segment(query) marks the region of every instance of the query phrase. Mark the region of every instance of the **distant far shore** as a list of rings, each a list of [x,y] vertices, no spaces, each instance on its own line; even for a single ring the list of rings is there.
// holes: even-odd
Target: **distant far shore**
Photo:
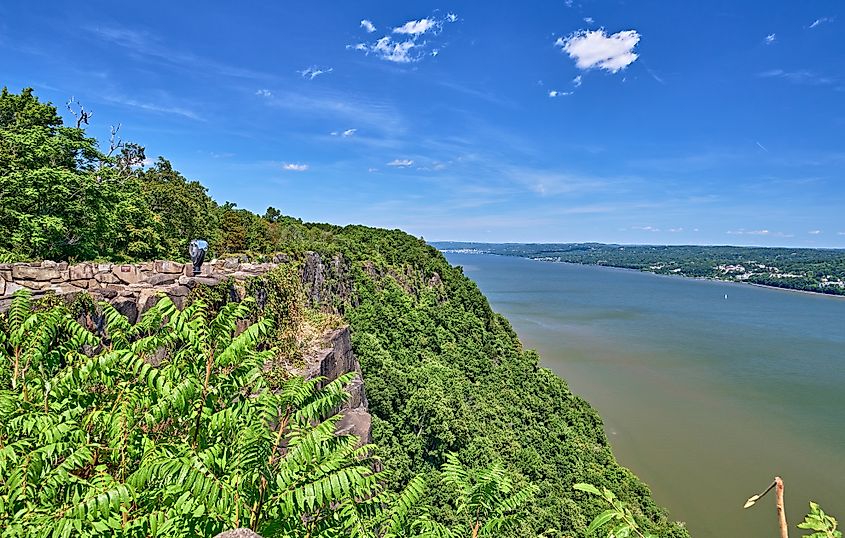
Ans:
[[[493,249],[475,248],[444,248],[440,252],[463,254],[487,254],[491,255],[515,257],[541,262],[558,263],[606,268],[652,274],[657,276],[678,277],[697,280],[749,285],[757,287],[790,292],[803,293],[818,296],[833,297],[845,300],[845,294],[832,293],[782,286],[722,278],[715,276],[696,276],[686,275],[680,272],[672,273],[658,272],[643,268],[635,268],[603,263],[595,263],[550,259],[550,257],[537,257],[509,252],[497,252]]]

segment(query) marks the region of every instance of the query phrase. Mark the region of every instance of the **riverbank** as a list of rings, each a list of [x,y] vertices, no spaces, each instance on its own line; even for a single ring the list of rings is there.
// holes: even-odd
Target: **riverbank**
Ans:
[[[529,263],[537,259],[509,256],[450,254],[446,256],[480,286],[494,309],[508,318],[525,346],[539,351],[542,364],[565,379],[573,391],[588,400],[602,416],[615,456],[648,484],[656,500],[669,509],[671,518],[686,521],[692,537],[703,538],[730,536],[763,536],[777,532],[776,521],[767,510],[742,510],[742,503],[777,473],[787,482],[787,510],[790,521],[800,521],[810,500],[819,502],[837,516],[845,491],[836,477],[845,472],[843,420],[843,359],[845,302],[814,300],[809,294],[779,293],[717,279],[653,278],[661,274],[624,268],[570,263]]]
[[[769,285],[737,280],[712,277],[697,277],[685,275],[681,273],[670,274],[641,269],[604,264],[584,263],[552,260],[543,258],[537,258],[526,256],[521,256],[491,252],[477,252],[477,254],[484,254],[500,256],[506,256],[526,259],[534,261],[583,266],[610,268],[620,270],[651,274],[659,276],[672,277],[677,277],[687,279],[709,281],[752,286],[784,291],[845,299],[845,294],[821,292],[809,290]]]

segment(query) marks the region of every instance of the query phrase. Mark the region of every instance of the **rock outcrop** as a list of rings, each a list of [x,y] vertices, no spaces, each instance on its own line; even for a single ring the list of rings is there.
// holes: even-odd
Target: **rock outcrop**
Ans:
[[[213,260],[203,265],[201,274],[194,277],[191,264],[163,260],[134,264],[115,264],[86,262],[73,265],[54,262],[0,264],[0,312],[8,308],[14,292],[22,288],[29,289],[37,300],[53,292],[69,301],[85,292],[95,301],[108,301],[133,324],[164,294],[180,307],[185,305],[192,290],[199,286],[229,286],[226,301],[243,301],[248,280],[262,275],[283,264],[292,262],[286,255],[280,254],[265,262],[254,263],[244,256]],[[338,425],[338,433],[351,433],[360,437],[363,443],[369,443],[371,422],[360,366],[352,350],[349,327],[342,327],[323,335],[321,348],[305,357],[305,365],[290,372],[308,378],[323,377],[329,382],[348,372],[357,372],[360,376],[349,385],[350,399],[341,411],[345,415]],[[319,254],[308,252],[298,271],[311,305],[338,312],[337,303],[349,299],[351,286],[344,276],[344,264],[339,256],[324,264]],[[102,321],[86,319],[86,323],[96,330]]]

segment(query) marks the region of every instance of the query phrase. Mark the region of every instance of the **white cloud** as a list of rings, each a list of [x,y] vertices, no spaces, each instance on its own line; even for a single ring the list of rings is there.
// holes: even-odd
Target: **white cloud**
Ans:
[[[367,33],[372,33],[376,31],[376,27],[374,25],[370,20],[365,19],[360,22],[360,26],[365,29]]]
[[[818,235],[822,233],[821,232],[820,230],[812,230],[807,232],[809,233],[808,234],[814,235]]]
[[[333,71],[333,68],[321,68],[316,66],[312,66],[297,72],[303,77],[312,80],[321,75],[329,73]]]
[[[634,30],[621,31],[611,35],[607,35],[604,29],[594,31],[582,30],[574,33],[564,38],[558,38],[555,43],[575,61],[577,67],[583,70],[594,68],[599,68],[615,73],[625,68],[636,60],[638,56],[633,50],[640,40],[640,34]]]
[[[412,166],[414,163],[414,161],[409,159],[394,159],[394,160],[386,164],[387,166],[404,168]]]
[[[727,234],[734,235],[769,235],[770,231],[766,229],[756,230],[746,230],[743,229],[739,230],[732,230],[727,232]]]
[[[632,229],[634,229],[651,232],[659,232],[662,231],[658,228],[651,226],[632,226]]]
[[[282,167],[284,170],[288,171],[303,172],[309,170],[309,165],[305,164],[295,163],[284,163]]]
[[[577,76],[573,78],[572,82],[575,88],[577,88],[581,86],[582,82],[582,75],[577,75]]]
[[[764,40],[765,44],[769,45],[774,43],[776,40],[776,34],[774,33],[770,33],[772,34],[767,35]]]
[[[567,92],[555,90],[551,90],[547,93],[549,97],[553,98],[561,96],[568,96],[574,94],[571,91]]]
[[[815,28],[820,25],[826,23],[833,22],[834,19],[831,17],[823,17],[818,19],[817,19],[812,23],[809,26],[810,29]]]
[[[339,131],[334,131],[329,134],[332,136],[338,136],[346,138],[349,137],[353,136],[357,131],[357,129],[353,128],[349,129],[347,129],[343,131],[337,132]]]
[[[449,13],[443,18],[428,17],[417,20],[410,20],[399,26],[393,28],[391,33],[406,37],[395,39],[388,34],[371,43],[363,42],[346,46],[347,49],[361,51],[368,55],[372,54],[383,60],[398,63],[410,63],[419,61],[426,56],[434,57],[440,54],[442,48],[433,48],[430,52],[426,50],[429,46],[433,46],[436,44],[431,42],[431,37],[436,36],[442,31],[445,22],[454,23],[459,19],[454,13]],[[370,33],[369,27],[364,24],[365,20],[360,24]]]
[[[371,167],[367,169],[369,173],[374,173],[379,171],[378,168]]]
[[[393,28],[393,33],[417,36],[421,35],[433,29],[437,29],[439,27],[439,23],[435,20],[430,18],[425,18],[418,20],[412,20],[407,22],[402,26]]]
[[[416,46],[415,42],[410,40],[399,42],[394,42],[388,35],[378,40],[371,48],[372,52],[376,53],[382,59],[398,63],[410,63],[418,60],[419,56],[412,56],[411,51]]]
[[[589,24],[593,24],[594,23],[594,19],[591,17],[586,17],[583,19],[585,23]]]
[[[267,89],[260,89],[256,91],[255,95],[263,97],[272,97],[273,95],[271,91]]]
[[[767,229],[751,230],[740,229],[738,230],[731,230],[726,232],[727,234],[732,235],[743,235],[762,236],[766,236],[784,238],[789,238],[794,237],[794,234],[788,234],[781,232],[773,232]]]

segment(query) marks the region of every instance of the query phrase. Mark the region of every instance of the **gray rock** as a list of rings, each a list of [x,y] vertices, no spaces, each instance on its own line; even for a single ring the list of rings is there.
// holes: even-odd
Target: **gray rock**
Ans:
[[[189,287],[183,285],[179,285],[167,289],[166,292],[169,296],[174,297],[184,297],[188,295],[191,291]]]
[[[147,280],[150,285],[155,286],[170,284],[176,283],[180,277],[176,274],[162,273],[158,273],[150,276]]]
[[[114,265],[112,268],[112,274],[121,282],[128,284],[134,284],[138,283],[140,279],[140,275],[136,266],[132,265]]]
[[[115,309],[127,318],[130,323],[134,324],[138,318],[138,309],[136,301],[134,298],[127,298],[114,302],[113,305]]]
[[[162,260],[158,260],[154,262],[154,272],[158,273],[179,274],[183,273],[185,269],[185,264],[177,263],[170,261]]]
[[[60,272],[53,268],[49,268],[33,267],[25,265],[15,264],[12,268],[12,276],[14,280],[25,280],[42,282],[51,280],[60,277]]]
[[[80,264],[74,265],[68,268],[70,280],[88,280],[94,278],[94,273],[93,269],[91,265],[87,263]]]

